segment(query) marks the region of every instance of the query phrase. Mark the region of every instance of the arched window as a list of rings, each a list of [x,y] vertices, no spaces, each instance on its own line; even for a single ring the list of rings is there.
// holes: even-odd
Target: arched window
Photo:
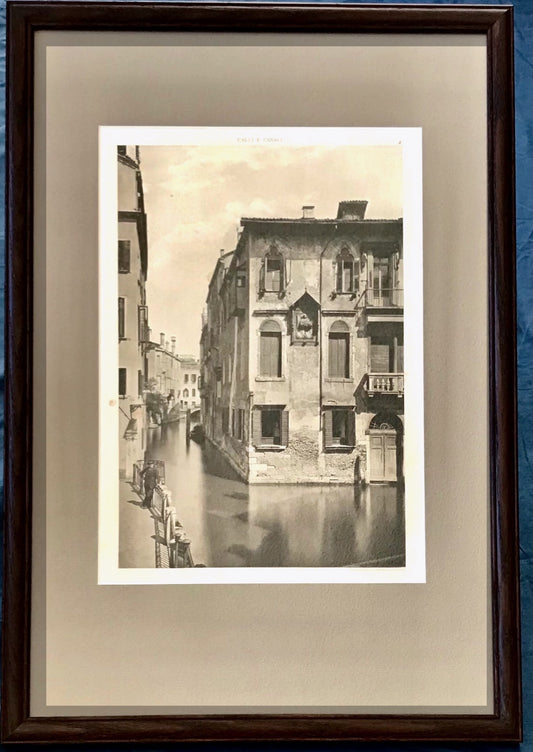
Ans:
[[[335,263],[335,291],[338,293],[351,293],[356,292],[359,288],[359,272],[360,274],[359,260],[355,260],[347,247],[343,247],[340,253],[337,255]]]
[[[277,250],[276,246],[271,246],[264,258],[261,270],[261,274],[260,287],[263,292],[280,292],[284,290],[285,283],[284,264],[284,260],[282,254]]]
[[[350,334],[348,325],[342,321],[336,321],[331,327],[328,338],[328,376],[331,378],[350,378]]]
[[[184,398],[188,398],[189,396],[189,391],[188,389],[184,389],[183,392],[183,396]]]
[[[259,372],[260,376],[274,378],[280,378],[282,374],[282,339],[280,326],[275,320],[267,320],[262,325],[260,329],[259,358]]]

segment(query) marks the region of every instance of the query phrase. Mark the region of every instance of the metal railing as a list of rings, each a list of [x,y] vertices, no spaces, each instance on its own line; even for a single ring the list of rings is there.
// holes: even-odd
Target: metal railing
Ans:
[[[401,397],[404,393],[404,373],[372,373],[367,375],[366,382],[366,389],[369,395],[372,396],[377,393],[380,394],[395,394]]]

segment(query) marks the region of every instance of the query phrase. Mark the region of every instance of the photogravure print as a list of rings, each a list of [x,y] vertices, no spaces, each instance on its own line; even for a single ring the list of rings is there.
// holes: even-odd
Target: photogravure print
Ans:
[[[115,504],[114,517],[100,500],[100,581],[115,581],[101,562],[113,549],[119,582],[272,582],[295,581],[374,582],[424,581],[422,333],[420,135],[419,129],[160,129],[103,128],[106,169],[116,182],[116,194],[101,185],[102,235],[106,242],[105,267],[111,273],[111,222],[114,215],[116,318],[115,357],[101,361],[109,384],[115,363],[118,392],[107,404],[117,417],[116,482],[105,504]],[[104,522],[114,520],[114,540]]]

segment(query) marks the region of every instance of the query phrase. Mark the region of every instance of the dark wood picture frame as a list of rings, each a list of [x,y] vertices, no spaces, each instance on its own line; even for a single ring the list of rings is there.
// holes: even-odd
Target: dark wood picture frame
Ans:
[[[515,312],[513,56],[513,11],[511,7],[433,6],[373,6],[290,4],[133,3],[65,2],[8,2],[7,155],[6,392],[5,524],[1,741],[6,742],[144,742],[202,740],[315,740],[520,741],[521,732],[517,507]],[[42,718],[30,716],[30,628],[32,484],[32,289],[34,37],[37,30],[138,31],[165,31],[368,33],[479,33],[487,37],[488,218],[489,362],[491,566],[494,711],[491,715],[432,714],[384,715],[336,715],[326,714],[52,717]]]

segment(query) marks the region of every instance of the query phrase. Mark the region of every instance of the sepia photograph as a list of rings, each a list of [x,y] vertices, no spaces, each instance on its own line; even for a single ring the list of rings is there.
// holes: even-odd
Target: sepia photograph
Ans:
[[[114,295],[117,324],[113,358],[103,351],[101,366],[115,382],[115,398],[108,401],[117,418],[116,479],[100,500],[101,520],[114,515],[113,536],[101,524],[101,547],[114,549],[120,571],[207,570],[229,574],[229,581],[247,569],[246,581],[273,581],[249,573],[270,571],[291,572],[334,572],[332,581],[376,581],[418,581],[424,575],[423,449],[421,217],[416,214],[421,192],[413,199],[418,173],[407,143],[420,161],[418,129],[175,129],[171,143],[166,129],[107,129],[106,182],[101,181],[106,286]],[[113,212],[116,237],[114,269],[110,221]],[[114,177],[116,193],[107,189]]]

